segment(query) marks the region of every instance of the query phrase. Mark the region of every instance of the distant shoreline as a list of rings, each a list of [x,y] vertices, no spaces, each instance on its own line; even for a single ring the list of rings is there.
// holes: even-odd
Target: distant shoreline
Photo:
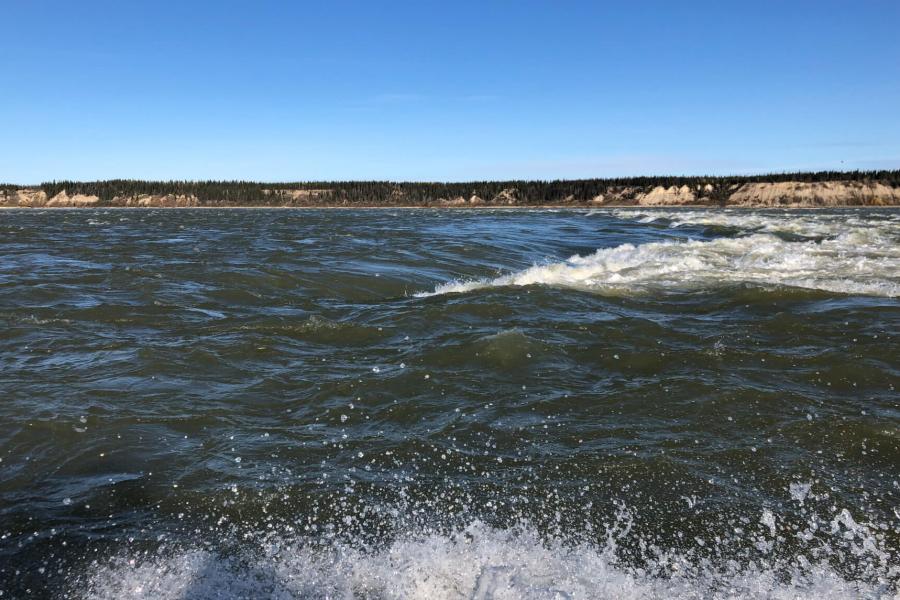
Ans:
[[[692,210],[699,209],[718,210],[727,209],[750,210],[788,210],[873,209],[900,209],[900,204],[882,205],[835,205],[821,206],[787,205],[775,206],[741,205],[686,204],[682,205],[616,205],[594,206],[572,205],[524,205],[502,206],[443,206],[395,205],[326,206],[267,206],[247,205],[217,206],[43,206],[39,207],[17,206],[0,206],[0,211],[47,212],[80,211],[106,211],[197,210],[339,210],[349,211],[358,210],[444,210],[464,212],[535,210],[571,210],[576,211],[618,209],[635,210]]]
[[[53,181],[34,186],[0,185],[0,207],[31,208],[178,208],[339,208],[354,209],[377,208],[456,208],[479,209],[514,208],[738,207],[757,208],[796,208],[882,206],[900,206],[900,170],[887,171],[791,173],[745,176],[666,176],[544,181],[415,182],[359,181],[272,183],[238,181],[166,181],[114,180],[83,182],[73,181]]]

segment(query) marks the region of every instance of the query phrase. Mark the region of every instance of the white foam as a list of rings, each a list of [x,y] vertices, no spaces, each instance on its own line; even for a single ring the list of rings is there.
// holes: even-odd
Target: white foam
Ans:
[[[613,544],[602,547],[546,542],[529,530],[495,530],[477,522],[454,534],[402,538],[380,551],[370,551],[340,545],[324,551],[275,539],[261,545],[255,560],[228,560],[206,550],[189,551],[137,561],[124,558],[95,571],[85,583],[87,589],[73,590],[77,596],[98,600],[125,598],[171,600],[189,598],[195,600],[253,598],[308,598],[487,599],[614,598],[622,600],[660,598],[801,599],[892,598],[890,585],[847,581],[825,564],[812,564],[804,559],[784,569],[730,564],[718,567],[701,560],[663,554],[646,568],[625,568],[616,561]]]
[[[884,235],[893,231],[895,237],[900,229],[900,212],[894,211],[874,215],[869,212],[846,211],[824,213],[820,212],[762,211],[743,209],[715,209],[711,210],[693,209],[668,210],[662,209],[616,209],[602,213],[622,219],[636,220],[645,224],[666,220],[673,229],[690,225],[726,227],[753,232],[779,232],[811,237],[832,237],[857,229],[881,230]]]
[[[771,233],[755,233],[741,237],[696,241],[669,240],[638,245],[624,244],[613,248],[601,249],[588,256],[575,255],[564,261],[540,265],[491,279],[448,282],[418,296],[467,292],[480,289],[507,286],[543,285],[578,289],[613,295],[701,290],[741,284],[765,287],[794,287],[838,293],[895,297],[900,296],[900,227],[895,226],[844,227],[839,235],[820,241],[787,241]]]

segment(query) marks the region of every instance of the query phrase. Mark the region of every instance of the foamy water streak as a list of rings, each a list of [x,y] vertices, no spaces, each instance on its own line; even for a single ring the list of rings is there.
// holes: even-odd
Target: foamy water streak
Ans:
[[[745,209],[683,209],[677,210],[628,208],[609,211],[592,211],[592,214],[611,215],[621,219],[635,220],[642,223],[654,223],[664,221],[674,228],[692,225],[735,228],[749,232],[787,233],[810,237],[834,237],[852,230],[865,229],[882,236],[893,237],[895,242],[900,234],[900,211],[873,218],[871,214],[853,211],[822,214],[814,212],[778,211],[756,211]]]
[[[735,238],[720,238],[709,241],[664,241],[638,245],[628,244],[599,250],[588,256],[575,255],[562,262],[543,264],[496,278],[451,282],[437,286],[434,292],[419,294],[423,296],[467,292],[480,289],[507,286],[545,285],[613,294],[711,289],[742,284],[764,287],[793,287],[838,293],[892,297],[900,296],[900,245],[895,224],[882,227],[843,227],[843,233],[821,241],[787,241],[771,233],[757,233]]]

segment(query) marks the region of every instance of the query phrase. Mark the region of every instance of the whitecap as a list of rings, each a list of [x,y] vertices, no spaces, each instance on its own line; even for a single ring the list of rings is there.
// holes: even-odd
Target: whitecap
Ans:
[[[899,297],[900,291],[900,244],[878,229],[851,228],[833,238],[820,241],[786,241],[771,233],[757,233],[735,238],[719,238],[707,241],[689,240],[669,240],[635,245],[627,243],[616,247],[600,249],[588,256],[575,255],[564,261],[537,265],[499,277],[443,283],[432,292],[420,292],[419,297],[509,286],[542,285],[576,289],[612,295],[706,290],[742,284],[764,287],[791,287],[845,294]]]
[[[676,228],[688,226],[725,227],[750,232],[786,233],[807,237],[834,237],[855,229],[862,229],[881,235],[897,235],[900,230],[900,212],[878,213],[849,211],[827,212],[759,211],[745,209],[650,209],[627,208],[611,210],[605,213],[620,219],[649,223],[665,222],[669,227]]]

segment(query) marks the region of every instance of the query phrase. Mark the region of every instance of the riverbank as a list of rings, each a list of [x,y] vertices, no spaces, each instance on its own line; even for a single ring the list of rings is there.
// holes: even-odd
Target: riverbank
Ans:
[[[799,208],[871,206],[875,207],[900,206],[900,175],[896,172],[794,174],[794,180],[779,174],[766,181],[758,177],[686,178],[645,178],[540,182],[481,182],[450,184],[420,183],[356,182],[273,184],[238,182],[151,182],[120,180],[100,182],[57,182],[32,187],[0,186],[0,207],[31,208],[77,208],[94,207],[149,208],[298,207],[321,208],[416,208],[629,207],[698,207]]]

